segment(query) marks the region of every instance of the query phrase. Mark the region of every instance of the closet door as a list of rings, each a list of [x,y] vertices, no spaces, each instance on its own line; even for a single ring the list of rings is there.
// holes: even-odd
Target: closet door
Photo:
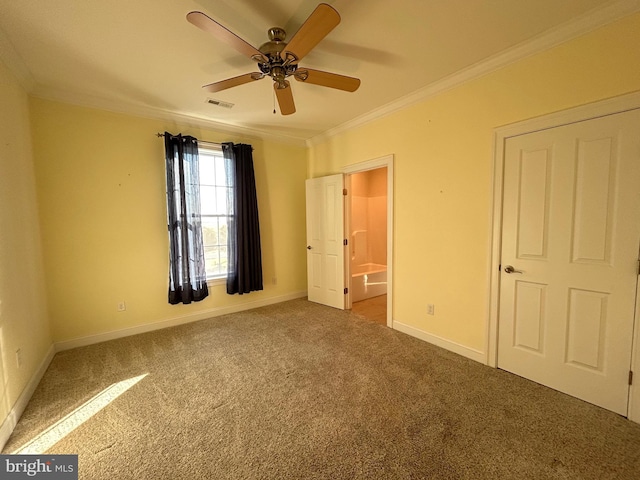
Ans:
[[[636,110],[506,139],[505,156],[498,353],[498,367],[504,369],[623,415],[627,415],[630,367],[638,272],[638,252],[640,241],[640,111]]]

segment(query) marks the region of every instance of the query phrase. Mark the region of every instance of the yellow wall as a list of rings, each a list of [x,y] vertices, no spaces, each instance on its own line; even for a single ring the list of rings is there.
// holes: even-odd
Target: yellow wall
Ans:
[[[640,15],[634,15],[557,47],[515,63],[406,109],[330,138],[312,147],[309,156],[311,177],[339,172],[346,165],[394,154],[394,274],[393,320],[478,351],[486,351],[492,167],[492,134],[496,127],[640,89]],[[427,303],[435,304],[435,316],[426,316]]]
[[[25,387],[38,370],[49,350],[51,342],[46,300],[32,154],[27,95],[0,60],[0,386],[0,425],[4,422]],[[17,368],[15,351],[21,349],[23,362],[21,368]]]
[[[197,314],[225,307],[269,299],[306,291],[306,269],[304,219],[304,182],[307,173],[306,148],[253,138],[233,136],[199,128],[85,108],[34,98],[30,102],[38,196],[40,201],[47,288],[54,341],[64,341]],[[164,163],[164,143],[155,134],[166,130],[172,133],[191,134],[203,140],[243,142],[253,144],[263,257],[264,291],[238,296],[227,295],[224,284],[210,287],[210,296],[202,302],[172,306],[167,303],[168,249]],[[126,311],[118,312],[116,306],[119,301],[126,302]]]

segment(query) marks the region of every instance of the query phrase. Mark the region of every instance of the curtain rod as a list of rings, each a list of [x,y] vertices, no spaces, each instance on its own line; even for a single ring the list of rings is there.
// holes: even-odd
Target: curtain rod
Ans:
[[[222,143],[215,142],[205,141],[198,140],[198,143],[207,144],[211,145],[222,146]],[[156,133],[157,137],[164,137],[164,133]]]

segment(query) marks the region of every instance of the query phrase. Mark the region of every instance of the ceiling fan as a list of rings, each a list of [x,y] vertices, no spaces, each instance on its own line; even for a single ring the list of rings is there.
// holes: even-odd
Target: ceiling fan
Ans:
[[[318,5],[289,42],[285,42],[286,34],[284,29],[275,26],[268,30],[269,40],[257,49],[210,17],[199,11],[193,11],[187,14],[187,21],[203,30],[212,34],[220,40],[228,44],[244,55],[257,62],[259,72],[249,73],[203,86],[208,92],[216,92],[262,79],[267,75],[273,79],[275,92],[282,115],[290,115],[296,111],[290,84],[286,78],[292,76],[298,81],[332,88],[350,92],[357,90],[360,84],[360,79],[314,69],[299,67],[298,62],[306,55],[334,28],[340,23],[340,16],[334,8],[323,3]]]

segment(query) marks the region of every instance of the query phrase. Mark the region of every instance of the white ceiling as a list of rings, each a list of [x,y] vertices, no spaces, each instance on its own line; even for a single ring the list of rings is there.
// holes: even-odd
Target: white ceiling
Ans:
[[[173,114],[183,118],[198,119],[298,139],[308,139],[365,115],[466,69],[572,25],[604,23],[638,8],[638,0],[409,0],[327,1],[341,14],[342,22],[299,64],[362,79],[360,90],[352,93],[291,81],[297,112],[289,116],[273,115],[274,101],[272,85],[268,78],[211,95],[201,89],[202,85],[258,70],[252,61],[186,21],[185,16],[191,10],[201,10],[256,47],[268,40],[266,30],[273,25],[286,28],[290,39],[319,2],[315,0],[19,0],[0,0],[0,54],[33,95],[121,111]],[[206,104],[207,97],[235,104],[231,110]]]

